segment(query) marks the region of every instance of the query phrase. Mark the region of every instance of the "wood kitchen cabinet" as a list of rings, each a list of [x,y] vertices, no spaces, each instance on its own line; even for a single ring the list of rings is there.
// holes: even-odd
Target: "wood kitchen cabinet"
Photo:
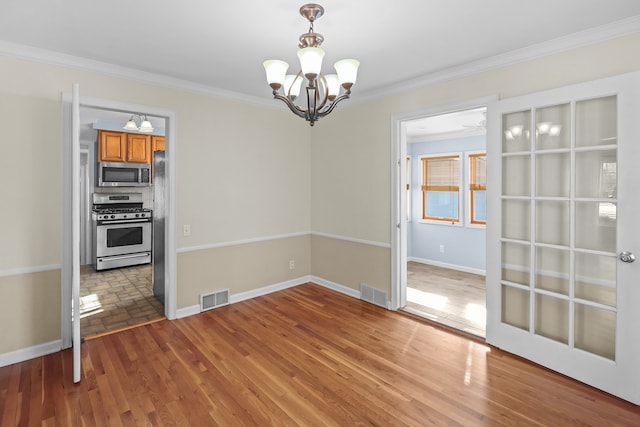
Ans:
[[[99,161],[112,162],[126,162],[127,146],[126,133],[122,132],[103,131],[99,131],[99,138],[98,136],[99,146],[98,151]]]
[[[98,140],[99,144],[98,151],[99,161],[110,162],[124,162],[151,163],[152,154],[151,153],[151,136],[124,132],[106,131],[103,130],[99,132]]]
[[[152,151],[164,151],[165,149],[165,137],[163,136],[158,136],[152,135],[151,138]]]
[[[151,149],[151,135],[146,135],[127,133],[127,162],[151,163],[152,154]]]

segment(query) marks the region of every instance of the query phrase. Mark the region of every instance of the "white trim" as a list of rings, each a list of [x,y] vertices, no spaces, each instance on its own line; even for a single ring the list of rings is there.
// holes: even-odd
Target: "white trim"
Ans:
[[[444,69],[412,79],[407,80],[378,89],[374,89],[362,92],[356,92],[352,97],[351,105],[355,105],[379,98],[396,94],[414,89],[469,76],[523,62],[537,59],[593,44],[628,35],[640,31],[640,16],[636,15],[625,19],[530,46],[460,65]]]
[[[299,232],[277,235],[259,237],[250,239],[246,239],[216,243],[207,244],[195,246],[185,247],[177,249],[176,253],[186,253],[204,250],[214,249],[234,246],[246,244],[257,243],[268,241],[312,235],[356,243],[379,247],[388,249],[391,248],[391,244],[370,241],[366,240],[331,234],[311,231],[312,232]]]
[[[177,249],[177,253],[185,253],[198,251],[212,249],[234,246],[246,244],[257,243],[267,241],[290,238],[309,235],[309,232],[296,232],[296,233],[259,237],[255,238],[224,242],[201,245],[181,248]]]
[[[56,270],[60,270],[63,266],[60,264],[54,264],[50,265],[44,265],[38,266],[17,268],[4,270],[0,270],[0,277],[4,277],[21,275],[49,271]]]
[[[337,235],[319,232],[311,232],[312,235],[328,238],[346,241],[356,243],[374,246],[388,249],[391,248],[391,245],[387,243],[376,242],[344,236]]]
[[[201,312],[200,307],[201,306],[197,304],[195,305],[194,305],[182,308],[176,310],[176,319],[179,319],[187,317],[198,314]]]
[[[62,347],[62,341],[60,340],[53,341],[25,348],[2,354],[0,354],[0,367],[2,367],[21,362],[50,354],[60,351]]]
[[[408,257],[407,261],[411,261],[423,264],[435,266],[468,273],[486,276],[486,270],[463,266],[451,264],[446,263],[438,261],[413,257]]]
[[[303,284],[307,283],[311,280],[311,276],[304,276],[299,278],[298,278],[252,290],[231,295],[230,300],[231,304],[255,298]]]
[[[96,73],[118,78],[122,78],[151,85],[180,90],[187,92],[226,99],[264,107],[281,108],[274,106],[272,97],[264,98],[244,94],[162,75],[84,58],[19,44],[4,41],[0,41],[0,55],[20,59]]]
[[[361,296],[360,291],[351,288],[337,283],[326,280],[316,276],[311,276],[311,282],[343,294],[360,300]]]

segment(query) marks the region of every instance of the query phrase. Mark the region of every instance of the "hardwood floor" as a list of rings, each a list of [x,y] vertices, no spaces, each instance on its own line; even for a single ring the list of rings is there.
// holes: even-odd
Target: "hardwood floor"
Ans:
[[[445,325],[482,338],[486,337],[486,296],[485,277],[478,275],[415,262],[407,262],[407,304],[404,309],[409,312]]]
[[[0,422],[2,426],[27,425],[60,426],[155,425],[230,426],[318,425],[425,426],[639,426],[640,408],[491,347],[442,330],[405,314],[389,311],[310,283],[174,321],[164,320],[84,342],[82,349],[83,380],[74,386],[70,350],[0,368]]]

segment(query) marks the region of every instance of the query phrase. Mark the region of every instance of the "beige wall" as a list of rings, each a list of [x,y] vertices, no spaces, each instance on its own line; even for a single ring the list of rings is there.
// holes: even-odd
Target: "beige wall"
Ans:
[[[36,345],[59,340],[61,332],[60,310],[61,302],[61,273],[59,269],[48,271],[0,277],[0,341],[0,354],[18,350]]]
[[[300,236],[288,237],[189,252],[178,253],[178,308],[184,308],[199,304],[199,294],[229,289],[232,295],[257,289],[309,276],[311,267],[310,246],[310,237],[308,233]],[[290,269],[289,260],[294,261],[294,269]]]
[[[232,294],[280,282],[306,272],[356,290],[361,282],[389,291],[390,275],[390,116],[395,114],[496,94],[507,97],[640,69],[640,38],[638,34],[559,54],[429,86],[360,104],[346,102],[313,128],[285,111],[265,108],[77,70],[0,57],[0,125],[2,129],[0,165],[3,203],[16,208],[0,210],[0,285],[0,307],[3,323],[15,327],[1,329],[0,353],[40,344],[59,337],[60,317],[59,271],[9,275],[5,272],[61,263],[62,161],[62,118],[60,94],[69,91],[73,82],[80,83],[81,95],[177,111],[177,223],[178,249],[186,249],[178,255],[178,309],[198,303],[198,294],[214,286],[233,287]],[[203,246],[310,231],[339,238],[311,236],[307,244],[297,238],[203,250],[191,250]],[[288,272],[288,258],[299,255],[303,260],[296,273]],[[185,223],[191,224],[192,236],[184,238],[179,231]],[[248,260],[252,268],[241,269],[239,262]],[[33,299],[33,294],[47,295],[46,299]],[[46,205],[48,216],[38,212]],[[28,167],[28,173],[21,173],[23,165]]]
[[[391,257],[389,248],[370,244],[345,240],[323,236],[313,235],[311,239],[311,275],[358,291],[362,283],[389,292],[389,276]]]

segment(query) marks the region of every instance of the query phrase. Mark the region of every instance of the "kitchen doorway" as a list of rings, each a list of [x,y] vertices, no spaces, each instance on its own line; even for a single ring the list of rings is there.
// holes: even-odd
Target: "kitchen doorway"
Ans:
[[[160,225],[155,223],[153,212],[159,210],[155,199],[156,185],[164,185],[164,168],[154,171],[157,179],[152,183],[150,171],[155,163],[156,153],[164,158],[165,138],[165,119],[143,115],[153,126],[152,132],[140,133],[133,130],[124,131],[125,124],[131,116],[130,112],[108,111],[90,108],[80,108],[81,130],[80,134],[81,154],[80,171],[81,246],[87,247],[87,257],[81,250],[80,275],[80,314],[81,336],[86,339],[102,335],[164,318],[164,292],[154,294],[154,283],[162,278],[155,277],[154,260],[164,265],[164,259],[152,256],[153,229]],[[153,148],[147,155],[150,163],[117,163],[101,161],[104,154],[99,147],[105,136],[121,139],[140,138]],[[145,172],[149,183],[103,182],[107,173],[120,180],[128,172]],[[150,141],[162,140],[162,146],[156,147]],[[164,245],[160,243],[160,253],[164,253]]]
[[[410,312],[435,322],[484,338],[486,321],[486,296],[485,292],[486,246],[483,219],[486,211],[477,208],[484,199],[484,194],[470,194],[471,189],[484,191],[483,182],[474,182],[474,188],[469,185],[472,179],[470,165],[482,156],[482,166],[486,165],[486,105],[495,98],[491,97],[392,117],[394,151],[402,161],[394,161],[394,190],[392,194],[394,209],[394,229],[392,235],[392,307]],[[440,173],[447,170],[447,177]],[[456,181],[448,182],[455,175]],[[425,178],[434,182],[424,182]]]
[[[137,312],[149,316],[175,318],[176,305],[175,284],[175,267],[176,261],[174,223],[175,211],[175,186],[174,157],[176,140],[175,135],[175,112],[149,107],[88,98],[80,98],[81,121],[91,121],[89,112],[101,114],[108,119],[118,114],[128,115],[143,112],[165,123],[166,143],[166,183],[162,197],[158,198],[162,212],[166,213],[162,226],[164,246],[162,272],[162,280],[164,287],[164,308],[158,300],[159,307],[154,308],[155,314]],[[110,304],[122,308],[129,308],[129,317],[136,312],[136,307],[128,302],[124,302],[137,290],[141,282],[151,285],[150,277],[154,275],[151,264],[137,268],[107,270],[114,274],[118,270],[119,277],[113,281],[120,282],[130,295],[117,299],[110,295],[99,299],[97,292],[88,293],[80,305],[86,313],[93,312],[92,316],[105,312],[105,307]],[[85,168],[81,167],[81,176],[75,178],[68,173],[64,173],[64,218],[72,217],[71,190],[76,184],[85,189],[80,191],[80,200],[95,187],[95,147],[95,136],[88,136],[91,143],[82,147],[80,162],[85,162]],[[63,268],[63,291],[62,312],[70,315],[63,315],[62,324],[63,348],[71,347],[71,308],[72,304],[71,279],[72,272],[71,261],[71,248],[75,245],[81,246],[80,240],[73,242],[71,236],[71,221],[65,221],[63,228],[64,257]],[[68,171],[71,160],[70,95],[64,94],[63,98],[64,170]],[[92,281],[90,274],[81,274],[95,288],[106,287],[104,276]],[[115,322],[120,315],[115,314],[108,316],[110,321],[109,330],[127,326]],[[93,268],[87,261],[87,255],[82,255],[84,273],[94,273]],[[81,331],[82,336],[101,333],[86,326],[85,331]],[[92,124],[81,128],[81,140],[86,140],[82,134],[82,129],[95,131]],[[93,236],[84,240],[84,245],[93,244]],[[81,209],[84,213],[88,208],[86,202]],[[154,200],[148,197],[147,201],[153,206]],[[83,224],[87,224],[86,215]]]

